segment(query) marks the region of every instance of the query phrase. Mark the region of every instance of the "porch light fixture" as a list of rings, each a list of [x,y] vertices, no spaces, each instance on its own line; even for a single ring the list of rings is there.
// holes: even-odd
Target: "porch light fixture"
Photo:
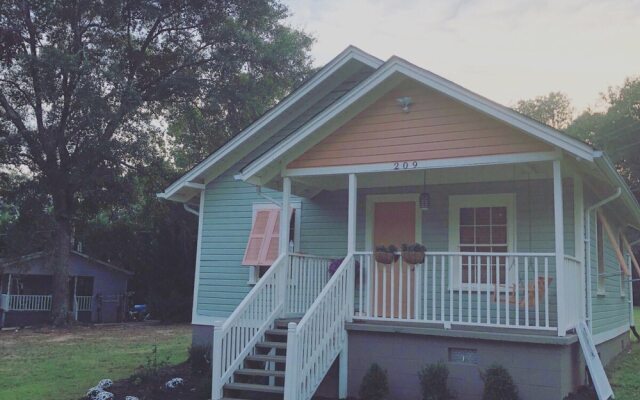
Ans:
[[[407,96],[403,97],[396,98],[399,105],[406,114],[410,111],[410,107],[412,103],[412,98]]]
[[[424,171],[423,180],[423,190],[419,197],[419,203],[421,210],[425,211],[430,209],[431,201],[430,195],[426,190],[426,170]]]

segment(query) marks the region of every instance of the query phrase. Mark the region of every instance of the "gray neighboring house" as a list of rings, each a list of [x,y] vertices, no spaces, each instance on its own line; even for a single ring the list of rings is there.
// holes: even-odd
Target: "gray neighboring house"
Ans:
[[[126,300],[127,284],[132,272],[93,258],[73,250],[70,255],[69,275],[70,287],[69,305],[75,320],[86,322],[122,322],[127,307]],[[47,265],[47,257],[43,251],[12,259],[0,259],[0,327],[25,326],[47,322],[51,308],[51,289],[52,275],[51,270]]]

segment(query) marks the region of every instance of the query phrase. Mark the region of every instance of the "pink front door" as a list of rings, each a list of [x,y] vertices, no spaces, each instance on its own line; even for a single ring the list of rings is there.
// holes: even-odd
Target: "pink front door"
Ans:
[[[414,301],[415,291],[414,285],[415,279],[415,272],[413,267],[406,264],[401,265],[397,262],[391,265],[376,264],[376,271],[375,278],[378,282],[377,306],[377,316],[389,318],[412,318],[415,311],[409,308]],[[416,242],[416,201],[393,201],[391,202],[377,202],[374,206],[374,219],[373,246],[383,245],[388,246],[392,244],[399,248],[404,243],[408,244]],[[372,309],[376,308],[372,303]]]

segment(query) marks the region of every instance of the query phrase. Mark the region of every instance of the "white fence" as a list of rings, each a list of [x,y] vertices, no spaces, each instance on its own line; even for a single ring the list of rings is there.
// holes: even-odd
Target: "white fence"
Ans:
[[[335,359],[344,348],[347,338],[345,323],[352,317],[354,279],[354,257],[350,254],[341,264],[322,291],[313,303],[299,324],[290,323],[287,338],[286,375],[284,399],[296,399],[303,400],[311,398]]]
[[[76,307],[75,310],[80,312],[87,311],[92,311],[92,304],[93,296],[75,296],[75,303]]]
[[[8,305],[7,310],[16,311],[51,311],[51,295],[8,295]]]
[[[401,254],[396,255],[397,259],[391,264],[377,263],[372,252],[358,252],[355,257],[357,264],[356,318],[368,320],[393,320],[535,329],[554,329],[557,325],[555,307],[555,255],[551,253],[476,253],[454,252],[426,252],[424,262],[415,265],[406,263]]]

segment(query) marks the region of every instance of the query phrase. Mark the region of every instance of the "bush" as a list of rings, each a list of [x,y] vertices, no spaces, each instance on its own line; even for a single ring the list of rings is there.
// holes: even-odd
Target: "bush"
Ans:
[[[168,365],[169,355],[163,360],[159,360],[158,356],[157,345],[153,345],[151,351],[146,357],[146,365],[140,365],[133,374],[129,378],[130,382],[137,386],[149,382],[158,380],[160,373],[160,369]]]
[[[192,373],[197,375],[204,374],[208,374],[211,370],[211,346],[201,345],[193,346],[189,348],[189,361]]]
[[[373,363],[363,378],[360,386],[359,395],[360,399],[365,400],[383,400],[387,398],[389,394],[387,371],[382,369],[377,363]]]
[[[580,386],[576,392],[571,393],[564,398],[564,400],[598,400],[597,395],[595,391],[592,387],[586,386]]]
[[[440,362],[439,363],[426,366],[418,373],[422,392],[423,400],[446,400],[454,398],[454,397],[449,390],[447,384],[449,373],[447,366],[444,363]]]
[[[514,383],[512,378],[506,369],[499,365],[492,365],[481,375],[485,385],[482,400],[515,400],[519,399],[517,388]]]

